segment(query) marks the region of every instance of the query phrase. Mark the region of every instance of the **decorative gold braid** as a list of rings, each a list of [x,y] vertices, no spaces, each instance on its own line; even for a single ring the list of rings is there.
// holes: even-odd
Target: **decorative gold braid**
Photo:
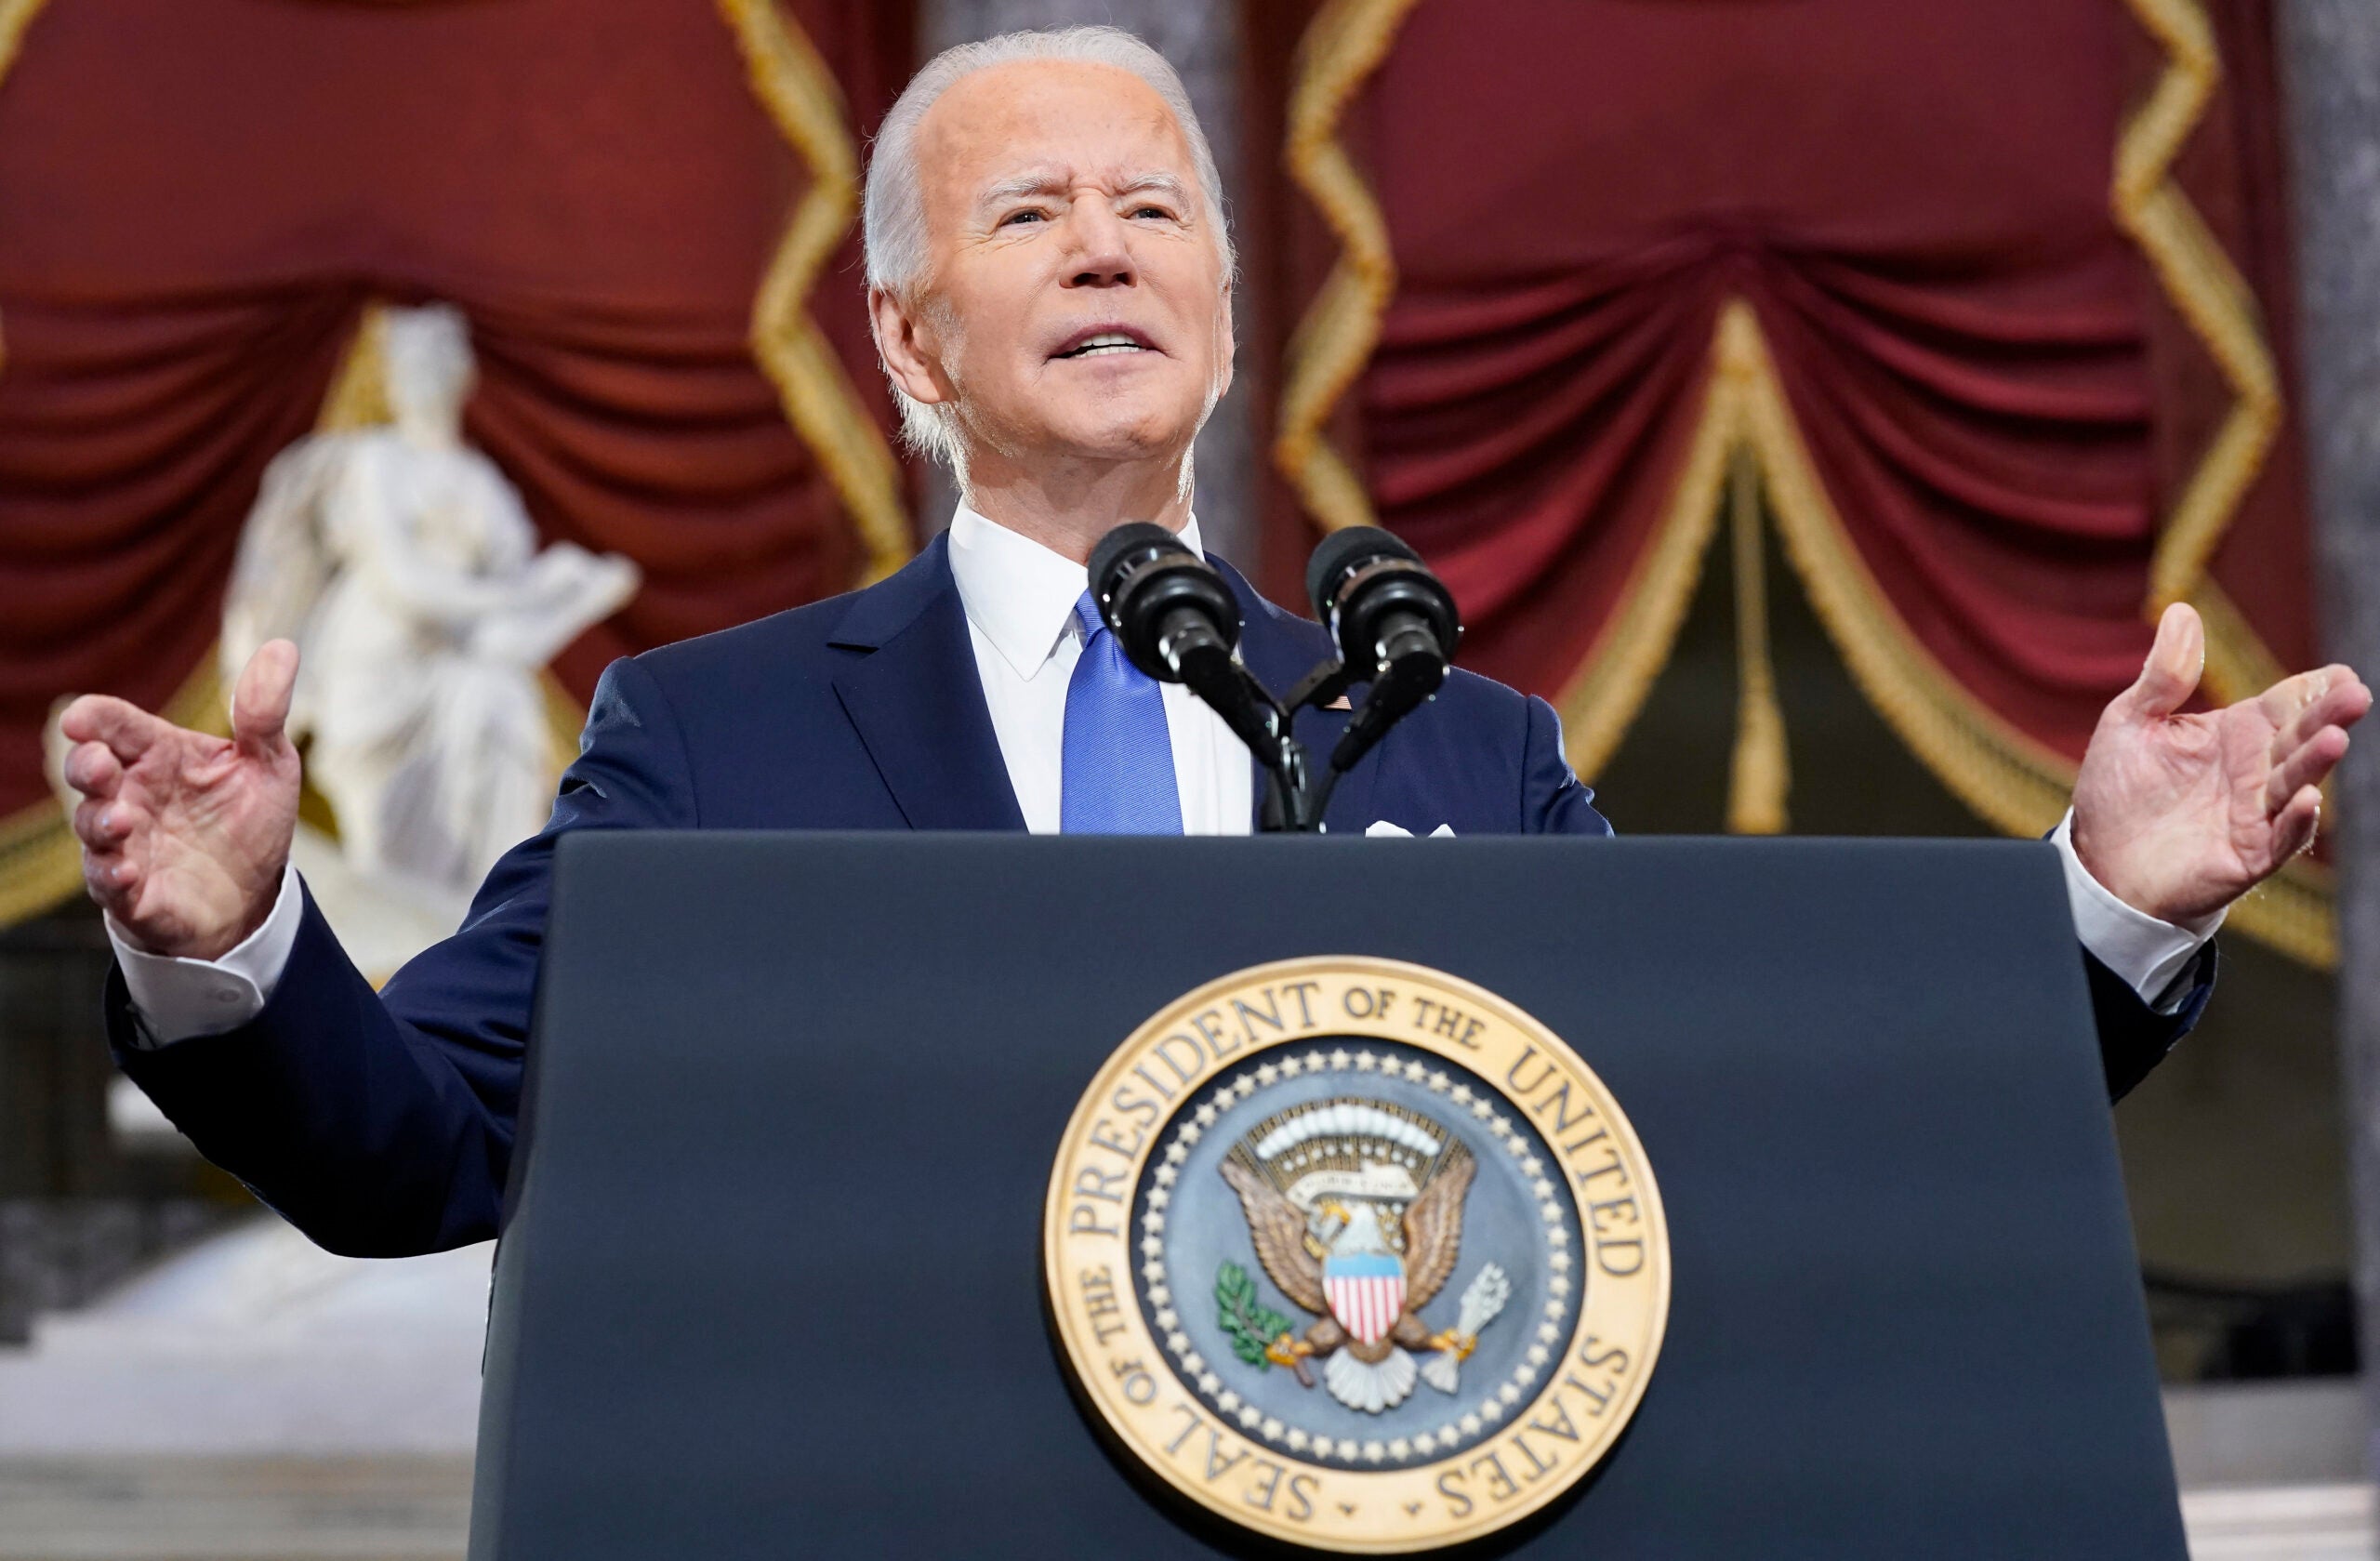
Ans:
[[[391,422],[394,415],[387,397],[386,341],[389,307],[383,300],[372,299],[363,307],[356,328],[321,403],[314,430],[316,433],[345,432]]]
[[[1388,52],[1399,25],[1417,0],[1329,0],[1307,28],[1289,103],[1285,161],[1291,177],[1316,205],[1342,251],[1289,342],[1273,456],[1276,469],[1289,481],[1316,522],[1327,531],[1377,523],[1359,478],[1321,431],[1333,408],[1362,369],[1377,341],[1382,315],[1396,285],[1396,273],[1383,213],[1337,136],[1347,104]]]
[[[79,847],[60,806],[53,800],[27,806],[0,820],[0,928],[8,926],[44,913],[84,890]]]
[[[2286,677],[2288,672],[2251,628],[2234,602],[2211,577],[2202,577],[2187,598],[2200,615],[2206,632],[2207,652],[2203,676],[2209,691],[2219,703],[2228,704],[2258,695]]]
[[[2213,357],[2235,401],[2163,526],[2151,565],[2149,609],[2153,615],[2172,602],[2188,600],[2276,438],[2282,412],[2278,373],[2264,337],[2254,294],[2170,173],[2174,160],[2198,125],[2221,79],[2221,65],[2211,24],[2198,0],[2125,0],[2133,15],[2167,52],[2166,65],[2150,95],[2129,117],[2119,138],[2109,198],[2116,224],[2140,246],[2176,311]]]
[[[1789,827],[1790,758],[1782,710],[1777,694],[1767,625],[1765,539],[1760,503],[1760,476],[1756,458],[1747,446],[1739,445],[1729,465],[1729,506],[1739,660],[1738,728],[1730,761],[1727,827],[1732,834],[1778,834]]]
[[[1746,433],[1762,467],[1781,536],[1816,610],[1862,691],[1911,748],[1976,813],[2012,835],[2038,835],[2056,826],[2067,806],[2075,767],[2060,754],[2031,738],[1967,694],[1908,628],[1858,553],[1815,470],[1752,308],[1738,298],[1724,311],[1719,330],[1741,337],[1736,349],[1754,363],[1746,393]]]
[[[1592,781],[1620,746],[1668,658],[1695,591],[1715,530],[1731,453],[1742,438],[1744,381],[1754,366],[1742,354],[1740,335],[1721,330],[1714,337],[1703,403],[1678,483],[1652,537],[1642,548],[1610,616],[1588,654],[1554,700],[1564,722],[1566,753],[1576,771]]]
[[[2054,827],[2068,806],[2076,767],[2061,755],[2025,734],[1968,695],[1910,631],[1858,554],[1815,471],[1750,307],[1737,299],[1722,319],[1721,331],[1743,332],[1759,366],[1747,395],[1749,434],[1759,456],[1781,534],[1818,615],[1861,689],[1907,746],[1965,803],[1993,826],[2016,836],[2037,836]],[[2328,874],[2302,858],[2236,904],[2227,923],[2293,958],[2323,969],[2335,963],[2335,932],[2327,904]]]
[[[853,520],[866,549],[862,583],[873,583],[898,569],[913,553],[909,523],[901,500],[899,470],[882,431],[865,410],[840,361],[804,307],[820,268],[848,231],[859,203],[858,157],[832,73],[803,33],[782,15],[775,0],[717,0],[719,10],[735,34],[754,91],[779,130],[807,165],[810,177],[753,304],[750,338],[755,357],[778,389],[787,419],[807,443]]]
[[[61,808],[55,800],[44,800],[0,818],[0,928],[39,914],[82,890],[79,852]],[[19,56],[24,33],[46,0],[0,0],[0,80],[4,80]],[[0,370],[7,364],[5,337],[0,335]]]
[[[2253,292],[2172,176],[2172,165],[2221,82],[2222,65],[2213,28],[2200,0],[2124,0],[2135,18],[2166,52],[2166,65],[2149,97],[2129,117],[2119,137],[2109,200],[2115,221],[2147,256],[2166,297],[2212,357],[2235,400],[2166,521],[2152,559],[2147,611],[2152,617],[2175,601],[2189,601],[2204,620],[2207,639],[2206,683],[2215,699],[2226,703],[2254,696],[2285,675],[2285,669],[2205,569],[2277,439],[2282,410],[2279,377]],[[2302,857],[2235,907],[2230,921],[2285,953],[2321,969],[2334,968],[2336,958],[2334,883],[2328,870]]]

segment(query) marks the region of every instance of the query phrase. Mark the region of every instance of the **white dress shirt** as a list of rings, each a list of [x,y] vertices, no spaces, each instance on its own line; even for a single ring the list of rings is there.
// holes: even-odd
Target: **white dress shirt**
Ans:
[[[1064,719],[1069,682],[1084,644],[1075,606],[1088,587],[1085,566],[985,518],[962,503],[948,531],[949,560],[970,628],[971,642],[995,734],[1026,827],[1034,834],[1060,830]],[[1185,834],[1245,835],[1253,831],[1253,773],[1249,750],[1214,712],[1180,682],[1160,684]],[[1182,540],[1204,556],[1195,516],[1181,532]]]
[[[1025,825],[1034,833],[1056,833],[1060,827],[1064,717],[1068,682],[1083,644],[1074,605],[1088,585],[1084,567],[960,506],[949,530],[949,554],[992,723]],[[290,955],[303,910],[296,870],[287,868],[273,910],[257,932],[217,961],[159,956],[137,949],[111,916],[107,927],[148,1046],[237,1029],[263,1010]],[[2188,991],[2175,983],[2223,920],[2222,911],[2190,927],[2166,923],[2122,902],[2090,876],[2071,847],[2069,814],[2051,837],[2062,861],[2073,920],[2082,944],[2160,1012],[2172,1012]],[[1192,835],[1245,835],[1253,827],[1253,773],[1247,750],[1219,718],[1179,683],[1161,685],[1184,828]],[[1202,553],[1195,518],[1181,536]],[[1404,834],[1393,824],[1368,833]]]

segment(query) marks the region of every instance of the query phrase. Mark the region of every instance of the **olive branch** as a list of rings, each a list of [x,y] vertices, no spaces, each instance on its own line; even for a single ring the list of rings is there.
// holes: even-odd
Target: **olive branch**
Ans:
[[[1226,1260],[1219,1268],[1215,1285],[1219,1325],[1231,1339],[1234,1354],[1244,1362],[1269,1370],[1268,1345],[1287,1331],[1291,1318],[1263,1304],[1258,1299],[1255,1282],[1243,1266]]]

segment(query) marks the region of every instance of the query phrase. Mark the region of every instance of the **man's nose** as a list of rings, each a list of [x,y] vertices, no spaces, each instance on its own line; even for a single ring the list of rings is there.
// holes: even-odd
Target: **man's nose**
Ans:
[[[1129,225],[1103,200],[1077,200],[1069,212],[1069,227],[1075,244],[1064,285],[1078,287],[1106,287],[1130,285],[1136,281],[1136,269],[1130,254]]]

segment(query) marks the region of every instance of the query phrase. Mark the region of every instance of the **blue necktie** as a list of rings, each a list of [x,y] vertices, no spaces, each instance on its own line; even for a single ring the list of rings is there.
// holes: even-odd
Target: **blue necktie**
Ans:
[[[1100,615],[1091,593],[1086,590],[1075,607],[1085,639],[1068,686],[1063,731],[1060,827],[1064,833],[1182,834],[1183,826],[1160,685],[1130,663]]]

